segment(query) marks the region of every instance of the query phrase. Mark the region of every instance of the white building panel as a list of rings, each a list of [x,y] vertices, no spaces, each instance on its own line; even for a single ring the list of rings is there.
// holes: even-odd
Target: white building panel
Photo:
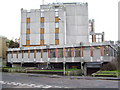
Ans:
[[[29,63],[30,62],[34,62],[34,53],[30,53]]]
[[[47,45],[49,45],[49,34],[44,34],[44,43]]]
[[[21,42],[22,45],[26,45],[26,34],[22,34],[21,37],[22,37]]]
[[[49,33],[50,27],[49,29],[50,25],[49,23],[44,23],[44,32],[45,34],[49,34]]]
[[[21,23],[26,23],[26,18],[27,14],[26,10],[21,10]]]
[[[50,34],[49,37],[49,43],[51,44],[55,44],[55,34]]]
[[[21,23],[21,34],[26,34],[26,23]]]
[[[27,62],[28,60],[28,53],[24,53],[23,60],[23,62]]]

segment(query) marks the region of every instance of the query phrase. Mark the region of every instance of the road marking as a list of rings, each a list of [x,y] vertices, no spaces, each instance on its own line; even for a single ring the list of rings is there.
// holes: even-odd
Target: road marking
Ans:
[[[46,85],[42,85],[30,84],[23,83],[15,82],[10,82],[4,81],[0,81],[0,84],[5,84],[17,86],[26,86],[38,88],[62,88],[60,86],[56,86]]]

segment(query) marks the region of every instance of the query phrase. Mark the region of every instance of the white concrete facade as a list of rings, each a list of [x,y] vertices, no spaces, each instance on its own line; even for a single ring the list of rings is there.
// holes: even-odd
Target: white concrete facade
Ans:
[[[44,17],[44,44],[47,45],[55,45],[55,29],[57,26],[55,22],[55,17],[58,17],[59,19],[58,26],[59,30],[58,37],[59,41],[59,45],[72,44],[77,44],[81,42],[88,42],[89,38],[88,23],[88,7],[87,3],[61,3],[59,4],[55,3],[57,4],[52,4],[42,5],[41,4],[40,9],[31,9],[30,11],[22,9],[21,10],[21,40],[20,47],[23,47],[21,46],[26,45],[26,28],[29,26],[30,28],[30,45],[40,45],[40,31],[41,25],[40,18],[43,17]],[[29,18],[30,18],[30,25],[26,25],[27,24],[26,19]],[[59,13],[56,13],[57,12]]]

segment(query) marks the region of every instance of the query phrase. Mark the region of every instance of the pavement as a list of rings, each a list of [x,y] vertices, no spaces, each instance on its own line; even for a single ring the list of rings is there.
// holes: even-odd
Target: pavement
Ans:
[[[85,76],[64,76],[58,75],[54,75],[40,74],[24,74],[28,76],[39,77],[43,77],[56,78],[64,78],[62,77],[66,78],[75,79],[80,79],[93,80],[115,80],[120,81],[120,77],[116,78],[118,77],[99,77]]]
[[[2,87],[5,88],[117,88],[119,87],[119,83],[120,83],[119,79],[111,77],[98,77],[82,76],[67,76],[53,75],[41,74],[19,73],[2,73],[2,80],[0,80],[0,84],[2,84]]]

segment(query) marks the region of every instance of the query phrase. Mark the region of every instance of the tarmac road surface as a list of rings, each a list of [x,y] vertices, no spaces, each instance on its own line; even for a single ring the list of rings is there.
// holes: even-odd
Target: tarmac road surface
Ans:
[[[88,80],[84,79],[72,79],[68,76],[64,76],[50,75],[46,75],[42,74],[42,75],[33,74],[17,73],[2,73],[2,80],[0,80],[0,84],[2,84],[2,88],[118,88],[120,81],[114,80],[103,80],[89,79],[91,80],[87,79]]]

